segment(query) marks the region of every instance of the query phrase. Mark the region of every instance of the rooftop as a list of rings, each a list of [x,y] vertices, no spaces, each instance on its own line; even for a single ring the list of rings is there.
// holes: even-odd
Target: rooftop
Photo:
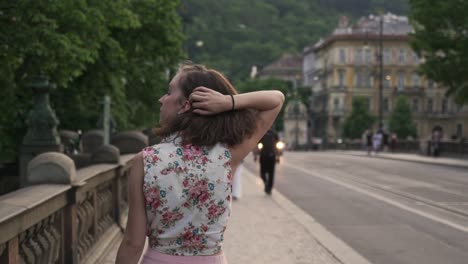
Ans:
[[[377,16],[372,14],[366,17],[362,17],[353,25],[350,24],[348,17],[342,16],[339,21],[338,25],[330,35],[323,39],[321,39],[312,46],[309,46],[304,49],[304,53],[307,53],[313,50],[319,49],[324,47],[336,40],[347,40],[368,38],[373,39],[378,38],[381,18],[383,18],[383,39],[406,39],[409,34],[413,32],[413,28],[409,22],[408,17],[395,15],[395,14],[388,13],[381,16]]]
[[[299,70],[300,71],[302,67],[302,57],[298,55],[288,54],[283,54],[279,59],[269,64],[262,69],[262,74],[264,75],[272,72],[285,71],[295,71]]]

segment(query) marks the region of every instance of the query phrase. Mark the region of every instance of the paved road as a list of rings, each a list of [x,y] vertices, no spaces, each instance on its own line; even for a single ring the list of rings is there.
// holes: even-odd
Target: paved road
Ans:
[[[381,264],[418,263],[430,264],[451,263],[468,264],[468,174],[465,169],[446,167],[392,160],[379,159],[372,157],[360,157],[329,152],[287,152],[277,169],[276,189],[308,213],[322,225],[357,251],[371,262]],[[247,168],[257,173],[258,167],[249,158],[245,163]]]

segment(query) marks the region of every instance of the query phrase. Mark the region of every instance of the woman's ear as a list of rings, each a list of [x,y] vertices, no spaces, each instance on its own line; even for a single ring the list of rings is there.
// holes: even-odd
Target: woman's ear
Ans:
[[[182,105],[182,107],[178,112],[178,114],[181,114],[191,110],[191,104],[189,100],[185,100]]]

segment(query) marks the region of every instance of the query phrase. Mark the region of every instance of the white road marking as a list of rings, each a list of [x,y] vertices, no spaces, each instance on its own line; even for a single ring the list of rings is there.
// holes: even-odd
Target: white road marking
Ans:
[[[422,211],[417,209],[412,208],[401,203],[387,198],[375,193],[366,190],[350,184],[345,183],[341,181],[328,177],[322,176],[323,173],[309,169],[304,169],[297,166],[294,166],[284,162],[283,165],[300,171],[304,173],[320,179],[328,181],[363,194],[367,195],[378,200],[385,202],[394,206],[407,211],[424,217],[439,223],[444,224],[451,227],[464,232],[468,234],[468,227],[460,225],[439,217],[433,215]]]

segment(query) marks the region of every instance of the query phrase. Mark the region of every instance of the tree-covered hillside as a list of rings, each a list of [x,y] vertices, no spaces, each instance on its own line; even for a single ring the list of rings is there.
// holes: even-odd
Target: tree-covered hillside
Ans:
[[[181,0],[181,6],[179,12],[183,18],[184,27],[187,37],[185,47],[190,59],[199,63],[203,63],[221,70],[237,81],[248,76],[251,66],[256,64],[260,68],[276,59],[284,52],[301,52],[304,47],[313,43],[319,38],[325,36],[336,26],[339,16],[348,15],[353,19],[379,11],[406,14],[407,8],[407,0],[396,0],[390,1],[376,0],[242,0]]]

